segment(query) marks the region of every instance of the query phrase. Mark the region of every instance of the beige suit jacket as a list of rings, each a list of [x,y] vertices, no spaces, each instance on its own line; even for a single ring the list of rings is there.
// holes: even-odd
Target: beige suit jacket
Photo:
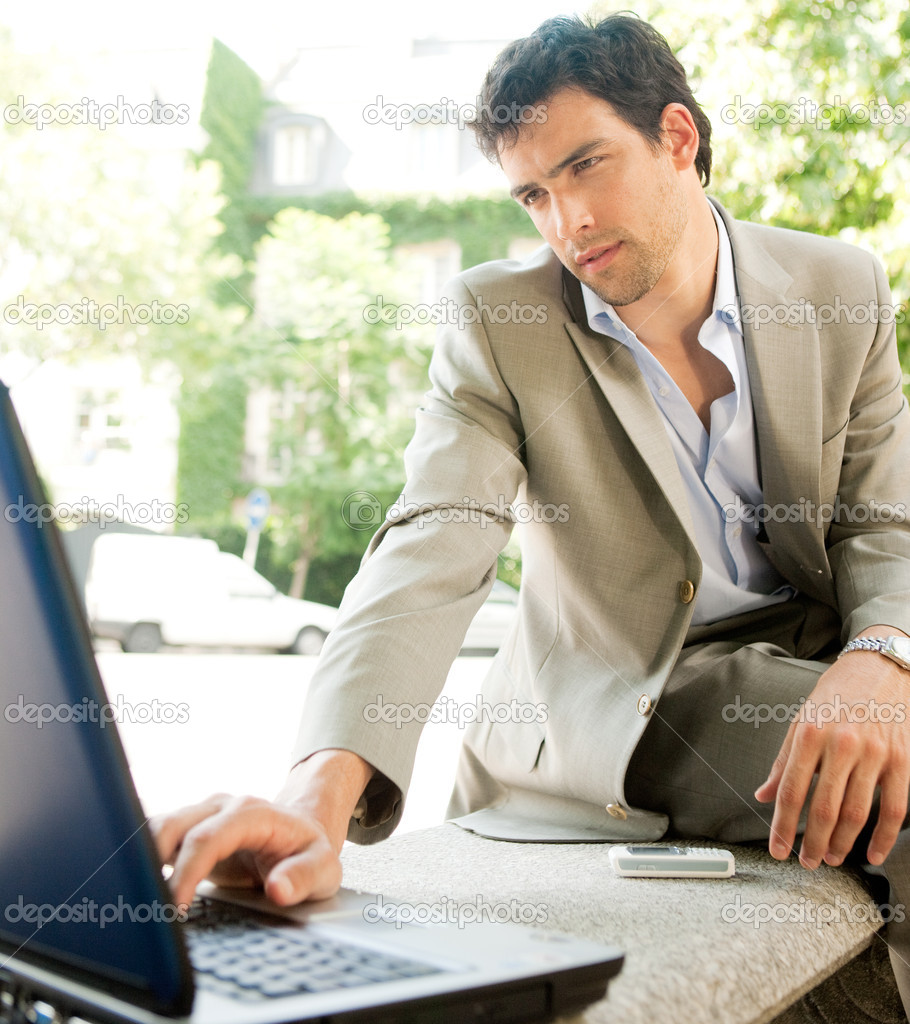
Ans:
[[[327,746],[354,750],[377,768],[365,818],[351,825],[350,839],[381,839],[396,825],[410,778],[420,725],[388,712],[389,706],[433,705],[471,620],[495,577],[496,559],[515,525],[503,508],[513,502],[521,518],[522,580],[518,626],[494,661],[482,689],[485,703],[512,707],[468,730],[455,811],[464,813],[490,806],[608,838],[655,838],[667,827],[664,816],[627,806],[622,788],[626,766],[686,639],[702,571],[684,489],[662,419],[631,354],[623,345],[588,329],[579,285],[548,248],[524,262],[498,261],[465,271],[446,290],[466,322],[442,326],[431,367],[431,385],[406,454],[407,484],[401,499],[373,539],[360,572],[346,593],[339,625],[330,637],[309,691],[294,760]],[[831,239],[734,221],[721,210],[730,233],[741,305],[765,504],[788,509],[767,523],[767,553],[780,572],[803,593],[837,610],[845,640],[871,624],[889,624],[910,632],[910,428],[885,274],[872,256]],[[825,522],[798,511],[838,500],[857,521],[874,501],[877,521]],[[749,324],[752,308],[766,310],[781,323]],[[869,314],[870,302],[884,310],[879,322]]]

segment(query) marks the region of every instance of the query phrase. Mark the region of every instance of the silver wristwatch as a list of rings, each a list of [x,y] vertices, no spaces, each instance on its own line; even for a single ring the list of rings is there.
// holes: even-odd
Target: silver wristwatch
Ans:
[[[855,639],[849,642],[840,653],[839,658],[850,651],[863,650],[874,651],[884,654],[903,668],[910,671],[910,638],[899,636],[892,636],[888,637],[864,637]]]

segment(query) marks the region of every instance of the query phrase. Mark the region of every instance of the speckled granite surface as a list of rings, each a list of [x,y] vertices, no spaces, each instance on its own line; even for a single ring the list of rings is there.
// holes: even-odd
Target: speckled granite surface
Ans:
[[[546,927],[619,946],[627,952],[623,970],[610,986],[607,998],[572,1020],[589,1024],[620,1021],[630,1024],[670,1021],[691,1024],[765,1024],[787,1011],[780,1024],[795,1024],[799,1021],[892,1020],[889,1016],[824,1017],[801,998],[871,945],[881,920],[858,874],[824,867],[810,874],[793,861],[781,864],[757,848],[735,847],[737,874],[730,880],[626,879],[612,875],[606,845],[517,844],[489,841],[449,824],[396,837],[371,847],[347,846],[343,855],[346,887],[377,893],[399,903],[512,903],[545,906]],[[854,984],[879,989],[890,981],[887,958],[867,956],[856,963],[874,963]],[[848,1010],[843,992],[835,987],[827,1003]]]

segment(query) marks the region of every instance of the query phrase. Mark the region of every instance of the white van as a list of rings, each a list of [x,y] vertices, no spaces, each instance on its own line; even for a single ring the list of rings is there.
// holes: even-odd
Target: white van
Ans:
[[[318,654],[337,616],[337,608],[287,597],[237,556],[221,551],[213,540],[167,536],[104,533],[94,542],[85,589],[87,611],[94,635],[116,639],[127,652],[156,652],[162,644],[175,645],[250,647],[306,655]]]

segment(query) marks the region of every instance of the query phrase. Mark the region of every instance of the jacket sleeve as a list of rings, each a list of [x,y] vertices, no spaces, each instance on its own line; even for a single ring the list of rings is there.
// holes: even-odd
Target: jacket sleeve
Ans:
[[[378,770],[352,823],[347,838],[360,843],[385,839],[399,822],[421,731],[463,641],[468,625],[490,590],[496,574],[497,556],[509,539],[514,523],[509,507],[527,476],[520,456],[522,437],[518,405],[501,378],[475,299],[464,283],[457,279],[446,289],[459,322],[441,325],[430,369],[430,389],[416,416],[416,431],[405,453],[406,487],[368,546],[360,570],[345,592],[337,625],[330,634],[309,687],[293,756],[295,764],[319,749],[340,748],[355,752]]]
[[[846,435],[834,516],[826,539],[843,627],[844,642],[872,625],[890,625],[910,633],[910,411],[902,389],[903,378],[895,340],[895,320],[903,315],[902,308],[893,306],[883,268],[874,260],[878,327],[864,364],[845,428]]]

